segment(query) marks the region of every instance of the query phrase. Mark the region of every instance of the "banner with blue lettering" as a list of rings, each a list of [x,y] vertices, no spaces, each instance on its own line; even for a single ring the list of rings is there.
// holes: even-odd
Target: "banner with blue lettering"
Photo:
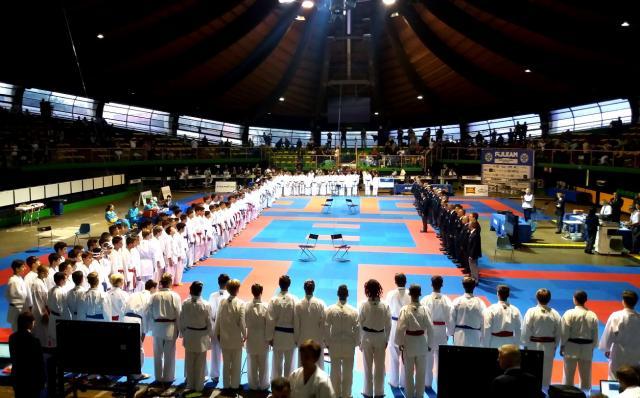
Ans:
[[[535,155],[534,150],[528,149],[500,149],[491,148],[487,149],[482,149],[481,155],[482,169],[482,183],[488,185],[490,191],[498,192],[517,193],[531,186],[534,176],[534,165]]]

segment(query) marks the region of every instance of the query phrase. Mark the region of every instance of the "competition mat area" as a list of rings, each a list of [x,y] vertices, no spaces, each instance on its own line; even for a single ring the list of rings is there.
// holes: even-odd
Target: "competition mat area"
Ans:
[[[349,303],[354,306],[364,298],[363,283],[372,277],[381,281],[385,294],[394,288],[393,277],[396,272],[405,272],[409,283],[421,284],[423,295],[430,293],[430,275],[438,274],[444,277],[443,292],[453,298],[463,293],[460,270],[439,251],[439,242],[433,229],[421,234],[421,221],[413,207],[413,198],[405,196],[353,197],[354,202],[359,204],[359,211],[351,215],[344,197],[335,197],[329,213],[322,212],[323,197],[288,197],[279,199],[225,248],[185,274],[183,284],[176,289],[183,299],[187,297],[190,282],[197,280],[205,282],[204,299],[217,289],[216,279],[219,273],[226,273],[242,282],[239,297],[246,301],[251,299],[250,286],[257,281],[264,286],[263,302],[277,292],[278,276],[288,273],[292,280],[291,293],[298,297],[303,297],[303,282],[308,278],[316,281],[316,296],[329,305],[336,302],[336,289],[341,284],[347,284],[350,292]],[[503,283],[511,286],[511,302],[523,312],[535,304],[535,291],[542,286],[552,291],[551,306],[561,313],[573,307],[572,296],[576,289],[585,289],[589,295],[588,307],[598,315],[601,334],[609,314],[621,308],[620,295],[624,289],[640,289],[640,273],[633,267],[574,264],[570,256],[554,259],[555,263],[516,263],[494,262],[492,250],[486,250],[479,263],[482,282],[475,291],[488,304],[496,301],[495,286]],[[506,199],[456,198],[455,203],[462,203],[469,212],[479,212],[483,227],[482,238],[487,242],[496,237],[486,224],[489,214],[498,210],[511,210],[518,214],[517,205]],[[10,264],[13,259],[23,259],[35,253],[22,252],[0,258],[0,294],[4,295],[7,281],[11,273]],[[309,233],[320,234],[319,242],[313,252],[317,259],[309,262],[301,262],[299,246]],[[335,252],[330,239],[330,234],[343,234],[345,242],[352,247],[342,263],[331,258]],[[607,377],[606,359],[600,351],[594,353],[593,378],[594,386]],[[362,359],[357,349],[354,374],[353,396],[359,396],[362,388]],[[148,335],[144,345],[146,356],[143,371],[153,375],[152,338]],[[180,340],[177,345],[176,383],[183,383],[184,351]],[[557,352],[553,375],[554,384],[562,381],[562,359]],[[4,315],[0,319],[0,341],[6,341],[10,331]],[[31,248],[46,261],[50,248]],[[0,314],[7,314],[6,300],[0,300]],[[243,367],[242,384],[246,383],[246,363]],[[387,384],[387,396],[394,396]]]

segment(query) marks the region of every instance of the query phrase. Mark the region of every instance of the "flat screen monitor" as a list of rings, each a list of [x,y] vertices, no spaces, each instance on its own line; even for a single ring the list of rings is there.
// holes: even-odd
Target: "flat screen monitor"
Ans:
[[[620,393],[620,385],[618,381],[605,380],[600,381],[600,386],[601,394],[605,395],[606,397],[611,398],[619,397]]]
[[[111,375],[132,375],[141,373],[140,341],[140,325],[136,323],[95,322],[75,321],[58,321],[56,326],[57,344],[60,364],[65,372]]]
[[[455,398],[479,396],[479,392],[490,392],[492,381],[504,372],[498,366],[498,350],[493,348],[464,347],[454,346],[439,346],[438,385],[437,398]],[[535,377],[541,391],[542,385],[543,352],[534,350],[521,350],[522,359],[521,368]]]

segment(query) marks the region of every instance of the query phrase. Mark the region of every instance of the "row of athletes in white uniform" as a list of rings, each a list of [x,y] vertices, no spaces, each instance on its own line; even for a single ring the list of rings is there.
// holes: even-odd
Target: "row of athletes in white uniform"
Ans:
[[[360,180],[360,175],[356,172],[332,172],[329,174],[316,173],[311,171],[305,174],[278,173],[274,176],[274,180],[278,188],[278,196],[325,196],[329,195],[358,196]],[[362,171],[362,180],[365,196],[377,196],[380,182],[380,178],[376,172]]]

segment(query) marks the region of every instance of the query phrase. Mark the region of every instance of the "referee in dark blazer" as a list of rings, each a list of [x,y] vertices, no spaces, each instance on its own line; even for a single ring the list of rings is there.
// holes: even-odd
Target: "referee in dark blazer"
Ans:
[[[42,349],[39,339],[34,336],[31,332],[34,325],[34,318],[31,312],[24,312],[18,315],[18,331],[12,334],[9,338],[9,342],[10,356],[12,365],[11,376],[11,380],[15,394],[15,398],[39,398],[44,388],[46,379],[45,374],[45,367]]]

